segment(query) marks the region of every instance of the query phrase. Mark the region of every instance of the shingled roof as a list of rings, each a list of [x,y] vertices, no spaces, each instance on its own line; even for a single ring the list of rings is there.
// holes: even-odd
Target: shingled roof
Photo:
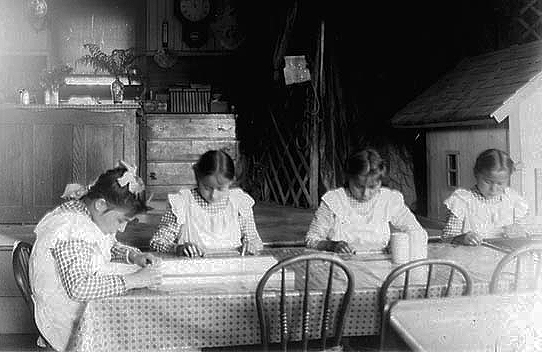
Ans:
[[[394,127],[418,127],[447,126],[476,124],[492,122],[500,122],[508,116],[508,110],[505,105],[509,104],[530,86],[542,79],[542,40],[525,44],[512,46],[506,49],[464,59],[450,72],[445,75],[423,93],[412,101],[404,108],[394,115],[391,121]]]

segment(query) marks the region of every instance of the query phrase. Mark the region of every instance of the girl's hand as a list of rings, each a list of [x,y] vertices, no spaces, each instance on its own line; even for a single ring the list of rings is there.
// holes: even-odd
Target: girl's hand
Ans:
[[[132,252],[130,255],[130,259],[133,264],[136,264],[142,267],[147,267],[145,266],[152,265],[157,266],[161,264],[161,259],[157,257],[150,253]]]
[[[161,271],[151,266],[148,266],[141,269],[134,273],[130,274],[124,276],[126,288],[128,289],[148,287],[155,287],[161,284],[162,280],[162,275]]]
[[[341,253],[354,254],[355,252],[349,245],[346,241],[336,241],[332,246],[332,251],[337,253]]]
[[[466,233],[455,238],[454,239],[452,243],[457,243],[470,246],[477,246],[481,244],[482,240],[482,238],[477,234],[474,232],[470,231]]]
[[[187,256],[191,258],[198,256],[200,257],[204,256],[204,251],[195,244],[190,242],[185,242],[185,243],[178,245],[176,249],[176,255],[179,256]]]

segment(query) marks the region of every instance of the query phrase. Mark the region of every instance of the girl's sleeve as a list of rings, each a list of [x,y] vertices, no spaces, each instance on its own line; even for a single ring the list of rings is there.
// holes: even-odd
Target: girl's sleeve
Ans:
[[[514,208],[514,223],[519,224],[524,224],[528,223],[528,219],[530,214],[529,206],[526,200],[518,193],[514,189],[509,189],[510,195],[512,199]]]
[[[55,260],[61,281],[69,297],[77,301],[86,301],[94,299],[119,295],[126,292],[125,281],[123,276],[119,275],[100,275],[92,270],[92,261],[93,245],[87,241],[81,240],[70,240],[68,241],[58,241],[52,249],[52,253]]]
[[[240,195],[239,218],[241,236],[245,236],[248,240],[254,247],[257,251],[263,249],[263,243],[259,234],[257,230],[254,218],[253,210],[253,206],[255,203],[252,197],[244,192],[241,192]]]
[[[181,225],[177,222],[177,218],[170,206],[163,215],[159,223],[157,230],[154,234],[150,242],[150,248],[159,252],[174,252],[178,239],[180,233]]]
[[[319,242],[327,239],[327,235],[331,230],[333,226],[335,216],[333,212],[326,202],[322,201],[318,209],[317,209],[309,226],[309,229],[305,237],[305,241],[306,247],[311,248],[316,248]]]
[[[442,234],[443,239],[451,239],[462,234],[463,222],[463,220],[459,218],[452,212],[448,209],[447,214],[445,227],[443,229],[443,236]]]
[[[462,190],[458,189],[451,194],[444,202],[445,207],[446,205],[447,211],[446,223],[443,232],[443,238],[450,239],[457,236],[462,234],[463,230],[464,220],[467,214],[468,208],[468,202],[466,196]]]
[[[427,241],[427,234],[426,232],[417,220],[415,216],[412,212],[406,205],[403,197],[401,193],[396,191],[392,191],[391,195],[390,204],[390,220],[391,224],[402,232],[406,232],[410,234],[414,234],[420,237],[420,240],[424,240]]]
[[[135,252],[142,252],[138,249],[121,243],[115,240],[111,249],[112,260],[119,261],[124,261],[125,263],[132,264],[129,260],[129,256],[130,252],[134,251]]]

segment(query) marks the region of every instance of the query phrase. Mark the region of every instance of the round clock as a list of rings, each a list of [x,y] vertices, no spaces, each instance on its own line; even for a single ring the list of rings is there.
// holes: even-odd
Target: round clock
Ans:
[[[210,15],[211,7],[210,0],[175,0],[175,7],[177,15],[183,20],[191,22],[199,22],[204,20]]]

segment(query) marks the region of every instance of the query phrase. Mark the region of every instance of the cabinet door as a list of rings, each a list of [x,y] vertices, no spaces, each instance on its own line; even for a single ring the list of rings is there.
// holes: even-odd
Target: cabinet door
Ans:
[[[22,124],[14,124],[2,124],[0,127],[0,219],[5,220],[11,220],[6,222],[20,222],[25,217],[25,213],[29,210],[24,207],[31,197],[31,193],[29,189],[24,186],[28,185],[31,167],[31,153],[32,145],[31,132]]]
[[[135,114],[134,110],[102,113],[80,110],[57,110],[35,111],[13,109],[9,112],[1,111],[0,120],[0,165],[10,165],[0,168],[0,223],[37,222],[45,212],[60,204],[63,191],[67,183],[79,183],[85,185],[91,183],[104,171],[115,166],[119,160],[124,160],[133,165],[137,165],[138,145],[138,134]]]

